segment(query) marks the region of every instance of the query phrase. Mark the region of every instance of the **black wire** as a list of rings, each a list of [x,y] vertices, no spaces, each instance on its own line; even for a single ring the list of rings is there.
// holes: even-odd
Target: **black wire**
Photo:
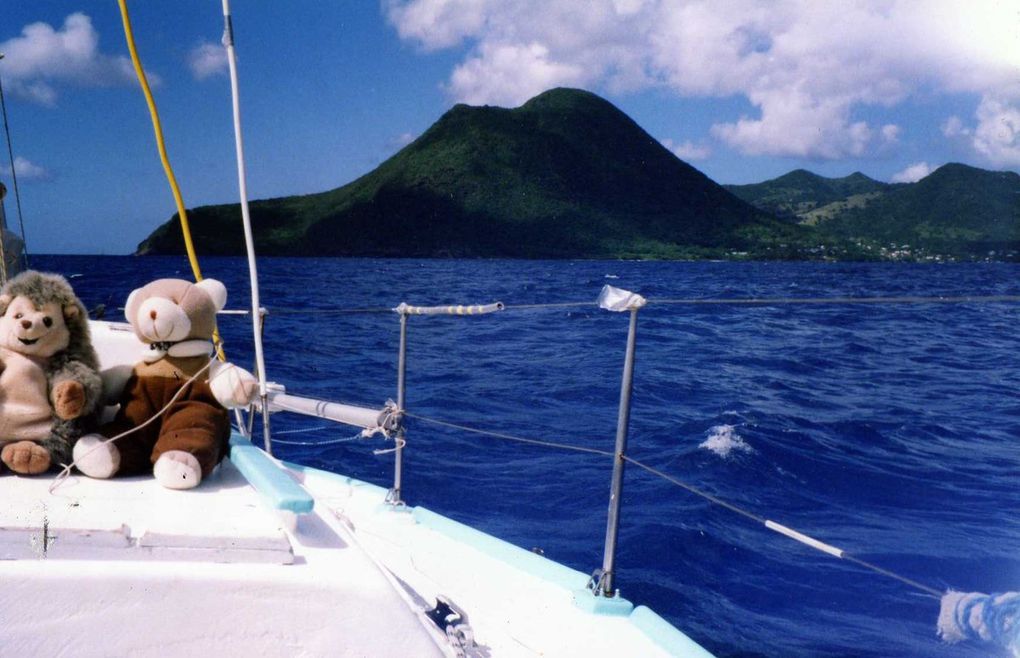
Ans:
[[[12,143],[9,128],[8,118],[2,83],[2,76],[0,76],[0,109],[2,113],[11,167],[11,175],[14,189],[20,229],[25,259],[25,266],[28,267],[29,263],[27,244],[27,239],[24,227],[20,194],[14,162]]]

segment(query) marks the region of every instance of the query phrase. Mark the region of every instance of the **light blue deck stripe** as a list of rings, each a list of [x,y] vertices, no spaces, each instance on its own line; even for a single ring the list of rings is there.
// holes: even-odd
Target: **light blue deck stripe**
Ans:
[[[335,480],[344,485],[361,489],[365,489],[373,495],[378,495],[381,504],[388,492],[386,488],[348,476],[290,462],[284,461],[282,463],[290,469],[296,472],[303,473],[311,473],[318,477],[322,477],[328,480]]]
[[[474,547],[488,555],[535,576],[558,585],[570,591],[584,589],[589,577],[580,572],[470,527],[421,507],[414,507],[412,514],[416,521],[422,525],[433,529],[453,539]]]
[[[532,575],[565,588],[577,597],[588,597],[592,600],[577,601],[578,606],[594,614],[626,617],[635,628],[670,654],[679,658],[714,658],[709,652],[649,608],[642,606],[631,609],[630,603],[624,600],[606,600],[591,596],[586,587],[589,577],[583,573],[465,525],[442,516],[422,507],[414,507],[413,512],[414,520],[453,539],[474,547],[486,554]]]
[[[230,461],[246,479],[267,501],[275,509],[301,514],[310,513],[314,506],[314,499],[260,449],[256,447],[246,438],[234,433],[230,440]]]
[[[679,658],[715,658],[710,653],[649,608],[645,606],[637,606],[630,616],[631,623],[654,642],[673,655]]]
[[[527,573],[559,586],[577,596],[591,596],[586,587],[589,577],[585,574],[422,507],[415,507],[410,510],[416,522],[461,543],[471,546],[491,557]],[[600,606],[597,599],[594,604],[578,606],[594,614],[624,616],[639,631],[670,654],[679,658],[713,658],[712,654],[649,608],[639,605],[627,614],[620,614],[621,606]],[[287,463],[287,467],[299,472],[309,473],[335,480],[344,485],[367,489],[379,497],[381,504],[387,492],[385,488],[350,477],[310,467]]]

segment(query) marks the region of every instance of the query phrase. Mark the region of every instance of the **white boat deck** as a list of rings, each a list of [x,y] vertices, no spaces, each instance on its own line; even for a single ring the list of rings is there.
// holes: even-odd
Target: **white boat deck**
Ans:
[[[59,483],[51,494],[48,490],[54,478],[6,476],[1,480],[7,505],[0,510],[0,559],[44,558],[154,560],[174,560],[245,563],[256,562],[288,564],[294,561],[293,550],[278,517],[265,508],[241,474],[227,461],[201,487],[191,492],[164,489],[150,476],[97,481],[76,474]]]
[[[305,488],[315,495],[317,509],[325,508],[349,525],[356,540],[400,580],[432,604],[437,594],[446,597],[464,611],[485,656],[620,656],[712,658],[710,654],[649,609],[626,601],[597,599],[585,588],[589,576],[422,508],[395,509],[384,502],[386,490],[368,483],[312,469],[294,468]]]
[[[195,491],[168,491],[147,477],[95,481],[75,475],[49,493],[52,477],[27,478],[5,475],[0,480],[7,501],[0,515],[0,644],[11,655],[84,656],[151,656],[202,655],[214,649],[219,655],[320,656],[456,656],[422,612],[442,594],[465,612],[477,645],[467,656],[706,656],[710,655],[646,608],[593,603],[580,573],[417,507],[398,511],[383,503],[383,488],[320,471],[296,467],[286,471],[316,498],[314,511],[300,516],[292,529],[228,460]]]
[[[264,505],[262,498],[227,461],[195,491],[170,491],[146,477],[101,481],[75,476],[48,493],[53,477],[0,476],[5,500],[0,519],[0,645],[3,655],[77,656],[182,656],[186,655],[347,656],[444,656],[418,617],[366,553],[353,547],[342,526],[306,514],[297,533],[288,531],[282,517]]]

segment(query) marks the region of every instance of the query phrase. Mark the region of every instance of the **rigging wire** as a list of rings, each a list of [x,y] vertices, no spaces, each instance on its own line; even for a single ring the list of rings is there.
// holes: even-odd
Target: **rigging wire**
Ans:
[[[2,76],[0,76],[0,110],[2,110],[2,114],[10,164],[12,181],[14,189],[17,210],[26,267],[28,266],[28,259],[27,240],[24,226],[22,208],[13,152],[12,142],[9,127],[8,117],[2,83]],[[4,281],[7,277],[6,266],[6,256],[4,253],[3,263],[4,273]],[[4,58],[3,53],[0,53],[0,59]],[[0,246],[4,241],[0,239]]]
[[[283,445],[313,447],[334,445],[362,440],[367,438],[360,432],[351,436],[317,441],[308,441],[286,440],[278,438],[279,436],[289,434],[315,430],[329,429],[322,427],[318,427],[307,430],[274,431],[273,436],[273,443]]]
[[[279,431],[274,432],[275,435],[283,435],[292,434],[307,433],[335,429],[334,425],[322,425],[309,428],[303,428]]]
[[[0,181],[0,284],[6,284],[8,280],[7,261],[5,233],[6,223],[5,213],[2,206],[2,202],[6,192],[6,189]]]

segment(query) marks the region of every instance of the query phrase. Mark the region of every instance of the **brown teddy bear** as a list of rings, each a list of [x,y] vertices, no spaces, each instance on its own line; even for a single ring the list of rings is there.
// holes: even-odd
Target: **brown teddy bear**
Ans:
[[[12,471],[19,474],[37,474],[48,470],[54,463],[70,463],[74,443],[94,420],[94,412],[102,394],[102,383],[98,370],[98,359],[91,342],[86,310],[66,280],[58,275],[27,271],[9,281],[0,292],[0,443],[0,460]]]
[[[96,434],[85,436],[74,447],[75,465],[87,476],[106,479],[116,474],[139,474],[151,470],[158,482],[171,489],[187,489],[198,485],[204,476],[208,476],[227,453],[230,430],[227,408],[248,405],[257,387],[253,375],[229,363],[210,362],[216,313],[226,305],[226,289],[221,282],[208,278],[196,284],[180,279],[160,279],[130,293],[125,310],[127,320],[147,349],[123,388],[116,417]],[[113,442],[107,439],[131,432]]]

